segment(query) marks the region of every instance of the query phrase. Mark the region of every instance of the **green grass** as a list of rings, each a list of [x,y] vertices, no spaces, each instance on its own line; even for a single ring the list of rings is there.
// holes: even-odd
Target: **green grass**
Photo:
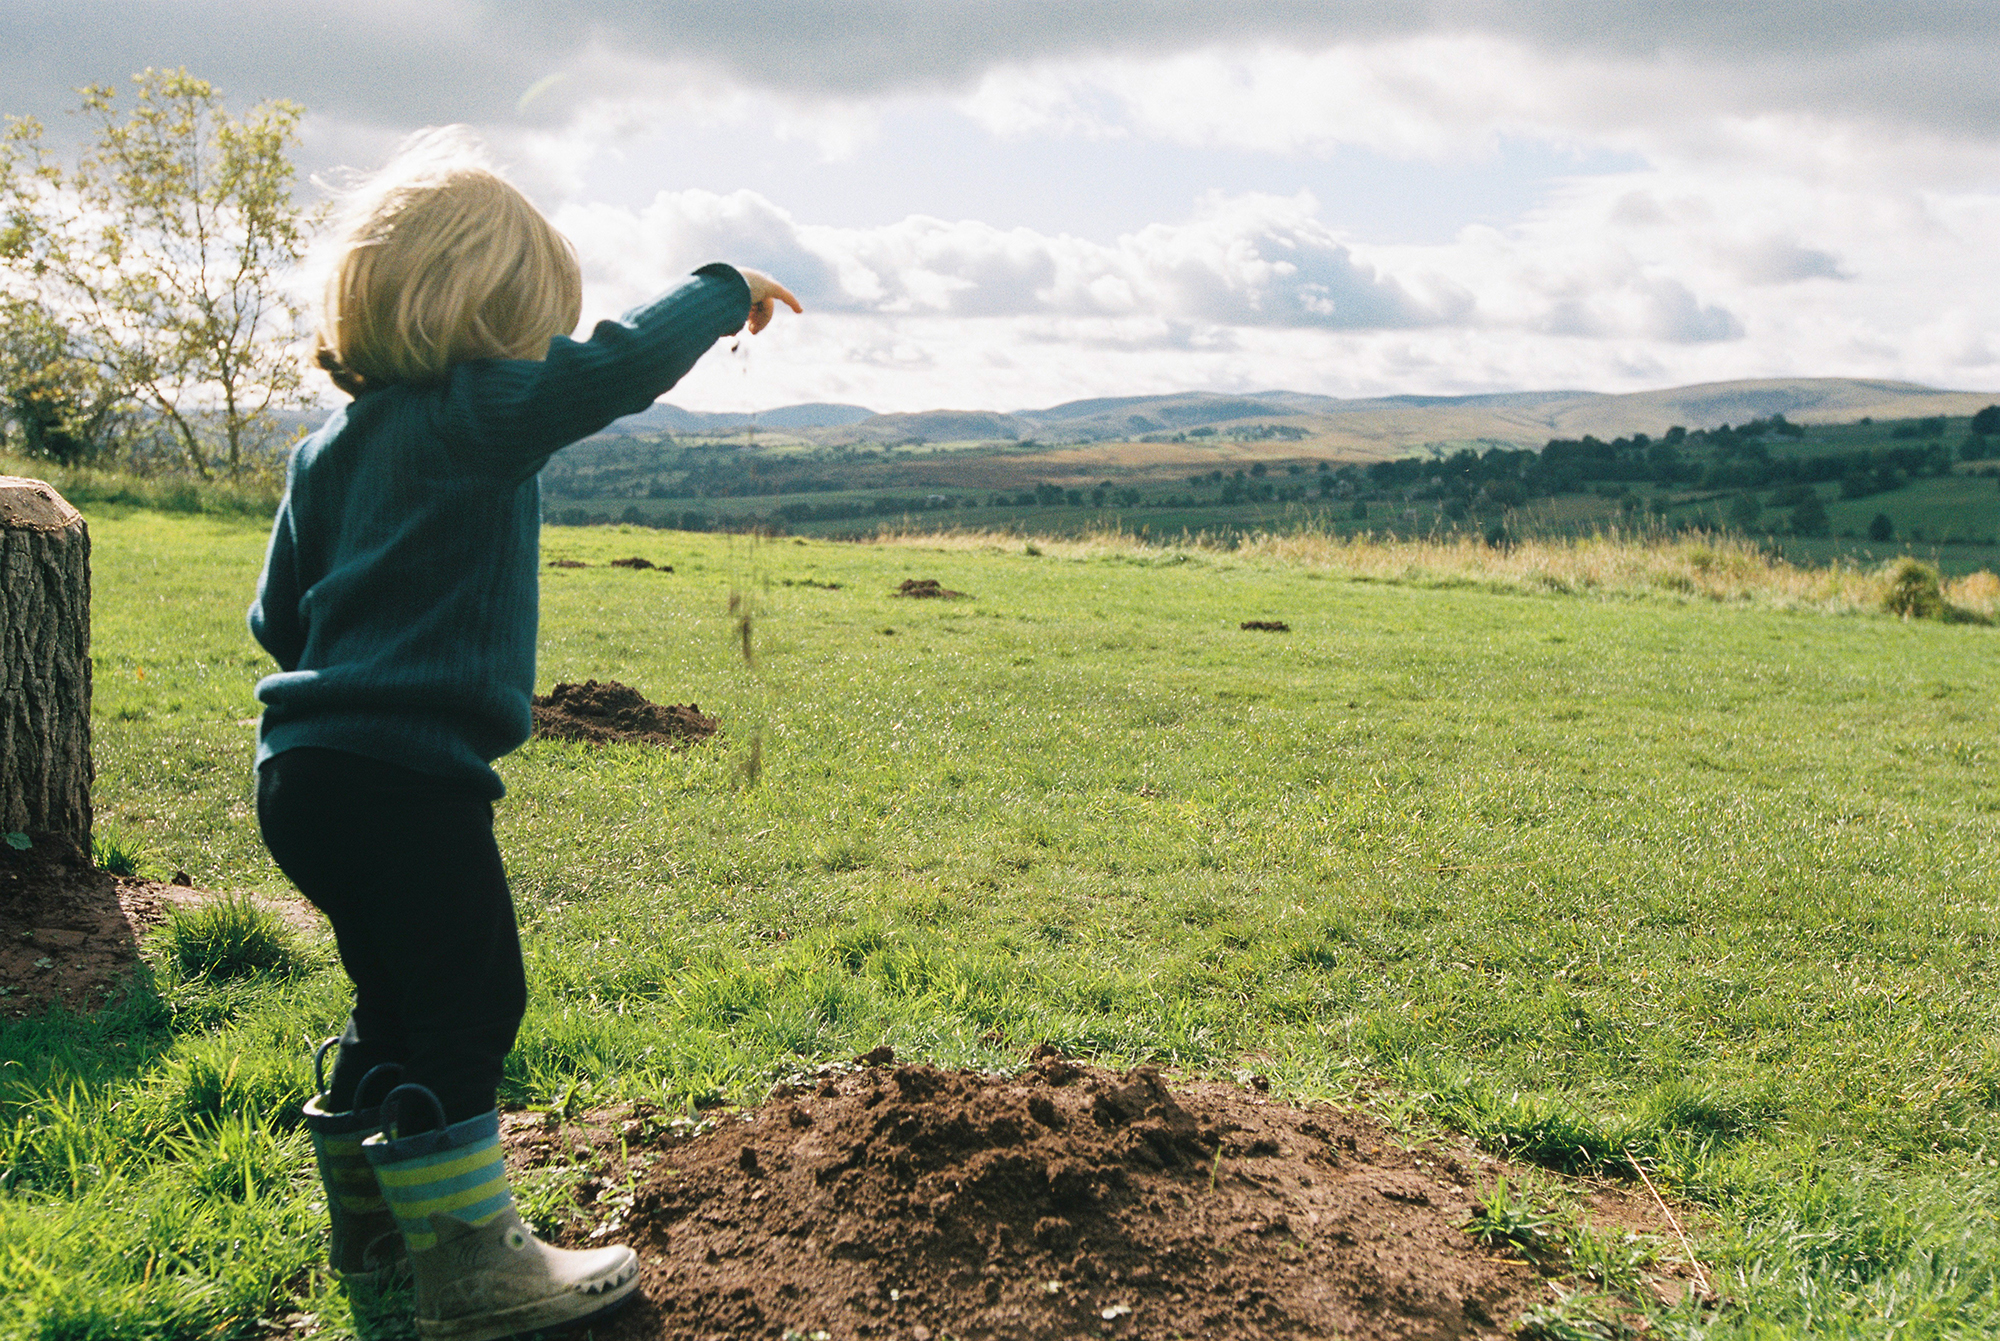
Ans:
[[[260,468],[237,479],[219,478],[203,479],[171,470],[148,474],[83,466],[67,466],[46,459],[22,457],[0,452],[0,473],[39,479],[53,485],[68,501],[79,508],[136,507],[171,513],[271,518],[283,491],[282,461],[260,463]]]
[[[1448,1126],[1550,1168],[1616,1173],[1635,1159],[1701,1210],[1719,1336],[1982,1336],[2000,1329],[2000,1068],[1993,770],[2000,668],[1990,627],[1682,600],[1513,594],[1470,584],[1365,581],[1219,552],[944,550],[554,528],[546,551],[592,565],[544,572],[541,682],[608,677],[721,716],[724,735],[687,753],[533,742],[500,765],[511,793],[498,809],[529,960],[532,1005],[505,1082],[509,1101],[578,1106],[638,1095],[679,1107],[755,1099],[776,1073],[882,1043],[947,1064],[1008,1066],[1043,1039],[1111,1063],[1148,1059],[1214,1074],[1254,1066],[1289,1098],[1364,1099],[1413,1127]],[[0,1336],[227,1338],[292,1307],[344,1327],[341,1303],[313,1273],[315,1183],[295,1115],[309,1088],[309,1050],[345,1013],[339,976],[311,944],[297,973],[189,974],[164,956],[128,1003],[91,1019],[58,1016],[0,1027]],[[264,545],[258,522],[95,510],[98,812],[159,865],[187,869],[201,886],[282,895],[251,814],[252,685],[267,667],[240,622]],[[936,577],[973,600],[909,602],[889,595],[905,577]],[[744,664],[730,593],[748,598],[757,666]],[[1698,1329],[1694,1312],[1660,1311],[1670,1335]],[[1290,635],[1241,632],[1249,618],[1285,619]],[[673,574],[604,567],[637,552]]]
[[[225,894],[190,909],[172,907],[160,932],[161,956],[174,972],[185,978],[223,980],[294,974],[310,963],[293,944],[293,938],[276,915],[244,894]]]

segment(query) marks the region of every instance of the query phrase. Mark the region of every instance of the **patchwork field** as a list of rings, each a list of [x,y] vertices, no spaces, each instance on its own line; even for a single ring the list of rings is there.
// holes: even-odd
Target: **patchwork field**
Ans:
[[[883,529],[1077,535],[1118,527],[1160,541],[1185,536],[1227,541],[1268,530],[1395,538],[1476,537],[1494,543],[1573,538],[1600,532],[1703,533],[1753,538],[1779,554],[1811,562],[1871,565],[1900,553],[1915,553],[1955,575],[2000,565],[1999,404],[1968,415],[1794,423],[1781,414],[1692,430],[1660,420],[1626,438],[1556,438],[1526,444],[1499,437],[1455,436],[1446,410],[1411,404],[1394,451],[1361,452],[1316,438],[1283,416],[1254,418],[1240,401],[1207,408],[1234,416],[1133,441],[1111,438],[1055,446],[1032,440],[810,444],[740,433],[709,438],[609,435],[578,445],[552,461],[544,481],[548,517],[559,524],[626,524],[846,539],[871,539]],[[1741,400],[1697,398],[1678,407],[1714,413]]]
[[[1593,552],[1562,571],[1485,550],[1484,568],[1412,547],[1363,566],[1331,544],[1217,550],[994,538],[853,545],[594,526],[547,531],[543,595],[541,685],[598,678],[718,717],[720,733],[686,751],[534,741],[504,763],[500,826],[528,951],[532,1006],[508,1075],[507,1103],[573,1117],[644,1103],[663,1120],[761,1100],[777,1080],[887,1044],[901,1059],[1018,1072],[1041,1043],[1105,1067],[1149,1063],[1190,1081],[1264,1075],[1275,1098],[1355,1104],[1408,1138],[1462,1134],[1536,1169],[1520,1217],[1561,1227],[1593,1178],[1641,1195],[1639,1169],[1683,1209],[1711,1294],[1634,1294],[1632,1264],[1684,1255],[1667,1235],[1569,1251],[1541,1336],[1979,1336],[2000,1331],[2000,1017],[1995,628],[1882,615],[1865,583],[1748,576],[1715,600],[1681,557]],[[315,1177],[296,1113],[310,1089],[309,1050],[345,1013],[327,946],[304,932],[277,971],[195,973],[157,942],[135,990],[95,1016],[40,1013],[0,1024],[0,1334],[43,1338],[352,1336],[357,1324],[316,1260]],[[263,523],[104,508],[94,511],[98,807],[105,836],[149,875],[286,900],[251,818],[252,685],[268,666],[241,626],[265,540]],[[547,1161],[520,1188],[532,1219],[579,1233],[611,1212],[585,1158]],[[907,579],[934,579],[964,599],[898,597]]]

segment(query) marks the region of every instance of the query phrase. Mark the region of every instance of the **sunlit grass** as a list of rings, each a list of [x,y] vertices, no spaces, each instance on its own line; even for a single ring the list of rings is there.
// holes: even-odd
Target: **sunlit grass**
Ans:
[[[1111,527],[1075,537],[1028,537],[997,531],[921,532],[884,528],[876,543],[945,551],[1024,552],[1028,546],[1053,557],[1085,560],[1113,555],[1165,564],[1197,554],[1214,561],[1265,562],[1367,580],[1429,584],[1469,582],[1528,592],[1618,596],[1655,595],[1845,613],[1885,610],[1893,592],[1900,561],[1862,567],[1849,564],[1801,565],[1778,557],[1760,540],[1728,533],[1684,533],[1663,529],[1611,530],[1588,536],[1488,543],[1476,536],[1452,534],[1413,539],[1367,533],[1341,534],[1308,525],[1295,530],[1263,531],[1239,537],[1197,533],[1164,540]],[[2000,577],[1984,570],[1942,582],[1944,600],[1963,613],[1991,620],[2000,610]]]
[[[1530,555],[1478,546],[1221,544],[928,536],[852,546],[615,529],[550,531],[543,587],[542,682],[607,677],[720,716],[722,735],[687,752],[533,742],[504,762],[499,822],[528,954],[532,1004],[504,1083],[507,1101],[581,1108],[631,1097],[679,1108],[755,1100],[776,1074],[883,1043],[944,1063],[1006,1068],[1042,1040],[1113,1063],[1146,1059],[1214,1075],[1255,1068],[1286,1098],[1364,1101],[1416,1131],[1446,1127],[1555,1169],[1615,1177],[1635,1163],[1696,1207],[1701,1245],[1724,1299],[1712,1336],[1980,1335],[2000,1329],[2000,1068],[1993,767],[2000,680],[1990,627],[1883,614],[1881,575],[1788,573],[1741,548],[1591,542]],[[342,1305],[312,1273],[316,1186],[295,1129],[312,1045],[345,1015],[344,985],[324,955],[289,973],[181,974],[156,954],[157,974],[107,1014],[8,1024],[0,1040],[0,1336],[58,1317],[52,1336],[231,1337],[290,1307],[343,1334]],[[161,867],[188,869],[202,887],[286,895],[255,834],[250,771],[254,680],[269,667],[240,622],[265,538],[256,522],[95,512],[98,812]],[[919,602],[894,595],[905,578],[935,578],[969,598]],[[1706,562],[1721,595],[1675,586]],[[636,554],[675,571],[611,569]]]

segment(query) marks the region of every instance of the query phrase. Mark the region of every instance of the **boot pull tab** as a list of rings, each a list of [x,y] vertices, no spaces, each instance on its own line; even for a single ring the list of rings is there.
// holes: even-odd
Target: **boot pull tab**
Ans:
[[[374,1096],[388,1093],[401,1084],[404,1068],[398,1063],[383,1063],[373,1068],[366,1073],[356,1087],[351,1107],[356,1111],[364,1111],[378,1106],[383,1100]]]
[[[316,1048],[313,1055],[313,1069],[316,1094],[323,1096],[328,1094],[323,1065],[324,1056],[340,1042],[340,1035],[326,1037]]]
[[[424,1131],[442,1130],[448,1125],[441,1102],[429,1088],[419,1084],[399,1084],[384,1097],[381,1107],[384,1131],[393,1140],[401,1140]],[[419,1103],[427,1107],[434,1121],[419,1126],[405,1121],[404,1106],[413,1103]]]

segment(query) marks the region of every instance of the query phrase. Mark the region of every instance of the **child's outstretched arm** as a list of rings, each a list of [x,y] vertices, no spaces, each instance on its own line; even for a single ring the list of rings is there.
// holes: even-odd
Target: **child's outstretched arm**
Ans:
[[[769,322],[777,300],[799,309],[797,299],[768,276],[717,264],[702,267],[676,288],[616,321],[599,322],[587,341],[555,337],[542,360],[477,359],[455,366],[446,384],[441,426],[446,440],[468,467],[524,478],[536,472],[551,453],[602,429],[617,418],[644,410],[683,376],[718,338],[749,328],[755,332]]]

